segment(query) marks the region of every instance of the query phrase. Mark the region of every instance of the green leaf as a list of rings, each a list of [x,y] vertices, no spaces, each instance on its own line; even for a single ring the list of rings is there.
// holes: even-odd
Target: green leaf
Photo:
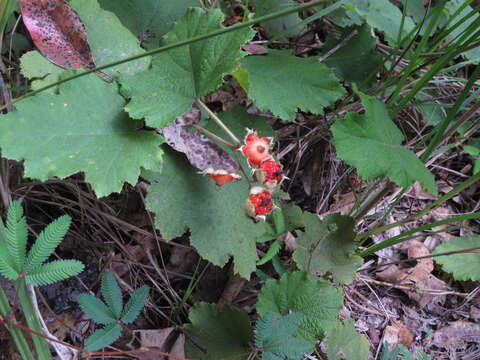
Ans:
[[[257,312],[262,316],[269,312],[277,313],[284,316],[294,312],[302,313],[304,317],[299,329],[298,337],[305,339],[309,345],[313,347],[316,341],[321,339],[326,331],[332,330],[338,322],[339,312],[343,305],[343,298],[339,290],[332,288],[329,283],[315,279],[306,273],[297,271],[299,272],[287,273],[279,280],[270,280],[265,283],[260,292],[257,305]]]
[[[101,300],[89,294],[80,294],[77,299],[81,309],[90,319],[97,323],[103,324],[107,324],[116,323],[117,319],[114,314],[112,309],[108,308]]]
[[[461,253],[435,257],[435,261],[442,266],[444,271],[452,273],[455,279],[467,281],[468,280],[476,281],[480,280],[480,252],[474,252],[472,253]],[[480,236],[472,236],[468,237],[459,237],[451,239],[443,243],[436,247],[433,253],[436,254],[455,251],[459,251],[476,248],[480,248]]]
[[[181,156],[169,151],[165,153],[162,173],[145,172],[143,176],[151,182],[146,201],[146,208],[156,214],[155,225],[161,232],[164,239],[171,240],[182,235],[190,229],[190,242],[197,250],[202,257],[215,265],[224,266],[232,255],[234,260],[234,271],[244,277],[249,279],[251,272],[255,271],[257,254],[256,249],[256,240],[264,233],[264,226],[260,223],[255,224],[244,212],[245,201],[248,195],[248,186],[245,181],[226,184],[218,189],[210,178],[201,175]]]
[[[357,84],[361,89],[370,86],[375,80],[375,74],[378,70],[382,62],[382,57],[376,49],[376,38],[372,35],[370,26],[365,25],[355,28],[347,28],[339,37],[337,41],[331,38],[325,43],[325,53],[333,48],[353,31],[357,30],[359,32],[354,36],[335,52],[322,62],[334,70],[337,76],[344,80]]]
[[[401,28],[402,16],[400,9],[389,1],[368,0],[368,6],[364,6],[364,1],[361,1],[362,5],[355,8],[359,15],[362,16],[370,27],[377,29],[384,34],[387,41],[393,45],[398,45],[397,42],[398,36]],[[405,16],[401,37],[405,37],[415,26],[413,21],[409,16]],[[359,1],[351,0],[349,2],[355,5]]]
[[[359,175],[367,179],[386,176],[400,187],[408,187],[418,180],[432,195],[437,193],[434,177],[425,167],[415,154],[401,146],[404,136],[392,121],[384,104],[372,97],[361,94],[362,103],[365,108],[365,114],[349,113],[342,119],[338,119],[331,129],[333,136],[333,140],[338,156],[347,163],[356,167]]]
[[[187,335],[186,352],[187,358],[194,358],[204,360],[242,360],[246,359],[249,352],[249,342],[252,338],[253,334],[248,316],[246,312],[228,305],[220,307],[216,304],[201,303],[197,303],[189,310],[189,319],[191,323],[184,326]],[[198,346],[207,351],[200,350]]]
[[[10,255],[4,242],[0,242],[0,274],[10,280],[17,280],[19,276],[19,273],[15,268],[13,260]]]
[[[79,274],[84,269],[84,265],[80,261],[74,260],[56,260],[32,270],[26,273],[26,282],[32,285],[37,286],[48,285],[68,278]]]
[[[163,127],[174,121],[177,117],[187,112],[196,98],[201,98],[218,89],[223,84],[223,77],[233,71],[237,62],[244,54],[240,47],[253,36],[254,32],[249,29],[242,29],[182,47],[158,54],[154,58],[150,70],[132,77],[121,77],[122,92],[131,100],[125,108],[133,118],[140,119],[145,118],[147,125],[154,127]],[[190,8],[187,12],[186,16],[175,25],[174,29],[165,36],[164,45],[170,44],[220,29],[223,16],[220,10],[216,9],[207,12],[199,8]]]
[[[69,3],[77,11],[85,25],[87,30],[89,43],[97,66],[103,65],[146,52],[139,46],[139,40],[126,28],[122,24],[115,14],[100,8],[97,0],[73,0]],[[128,62],[102,71],[114,77],[119,74],[132,75],[147,70],[150,64],[150,57],[145,57],[137,60]]]
[[[113,311],[116,317],[120,318],[122,311],[123,307],[122,294],[117,282],[111,271],[107,271],[102,278],[101,287],[102,291],[102,295],[106,303]]]
[[[105,347],[115,342],[120,336],[122,331],[122,327],[118,324],[110,324],[101,329],[97,331],[89,337],[85,343],[85,348],[91,351],[95,351]]]
[[[344,359],[353,360],[368,360],[370,344],[365,335],[359,334],[355,329],[353,320],[347,319],[342,326],[340,325],[331,331],[326,340],[326,349],[329,360],[340,360]]]
[[[26,247],[28,236],[28,229],[22,206],[18,202],[14,201],[10,206],[7,213],[6,230],[5,234],[6,246],[12,262],[9,264],[14,267],[17,272],[22,272],[26,256]]]
[[[60,80],[60,76],[65,70],[49,61],[37,51],[29,51],[20,58],[22,75],[31,80],[31,89],[36,90],[40,88],[56,82]],[[56,88],[53,88],[46,91],[52,94],[56,92]]]
[[[69,229],[71,222],[70,216],[64,215],[53,221],[40,233],[31,249],[29,251],[25,265],[25,272],[28,273],[36,269],[52,254],[63,239]]]
[[[314,58],[300,58],[292,55],[290,51],[270,50],[267,56],[249,56],[241,61],[241,67],[248,72],[249,90],[248,95],[261,111],[271,111],[274,115],[286,120],[295,121],[295,115],[298,109],[308,112],[322,114],[325,108],[344,95],[345,91],[329,68]]]
[[[149,295],[150,287],[144,285],[136,290],[125,306],[122,313],[121,319],[124,323],[128,324],[133,322],[137,318],[145,304]]]
[[[299,25],[302,20],[297,13],[291,13],[291,14],[260,23],[260,25],[266,29],[267,33],[279,39],[285,39],[286,37],[299,35],[306,30],[306,25]],[[255,6],[255,17],[259,17],[290,8],[299,4],[291,0],[252,0],[250,3]]]
[[[179,20],[185,13],[188,7],[199,6],[199,0],[182,0],[170,1],[148,0],[99,0],[101,7],[116,14],[122,23],[126,27],[139,38],[142,39],[142,44],[148,49],[158,47],[162,36],[172,29],[175,22]]]
[[[327,216],[324,220],[320,220],[317,215],[309,213],[304,213],[305,229],[297,238],[298,249],[294,252],[293,257],[298,267],[303,270],[313,275],[323,275],[328,273],[332,274],[334,281],[343,284],[349,284],[354,280],[356,271],[363,263],[362,257],[351,255],[357,246],[354,241],[356,235],[354,231],[355,223],[353,218],[336,214]]]
[[[284,316],[274,313],[268,312],[257,320],[255,336],[256,340],[256,347],[261,348],[264,352],[262,360],[297,360],[303,358],[304,354],[313,352],[313,348],[303,339],[296,336],[300,325],[304,319],[303,313],[292,313]]]
[[[99,198],[114,192],[120,192],[124,182],[136,184],[141,168],[158,169],[162,151],[157,147],[164,140],[151,132],[138,130],[142,123],[133,121],[122,111],[124,100],[118,93],[117,84],[108,84],[93,75],[60,85],[60,95],[41,93],[17,104],[17,110],[0,117],[0,143],[3,157],[20,161],[24,159],[25,177],[46,180],[54,176],[62,178],[83,171]]]

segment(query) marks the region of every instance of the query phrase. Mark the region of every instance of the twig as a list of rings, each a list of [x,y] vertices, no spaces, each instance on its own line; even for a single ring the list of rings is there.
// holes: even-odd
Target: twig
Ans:
[[[348,41],[354,36],[358,34],[358,30],[353,30],[349,35],[333,48],[330,50],[325,54],[319,58],[319,61],[322,62],[327,58],[334,54],[337,51],[344,46],[345,46]]]
[[[232,139],[236,146],[236,148],[240,147],[241,142],[240,141],[226,125],[219,119],[217,115],[208,108],[200,99],[196,99],[196,103],[204,110],[208,113],[212,120]]]

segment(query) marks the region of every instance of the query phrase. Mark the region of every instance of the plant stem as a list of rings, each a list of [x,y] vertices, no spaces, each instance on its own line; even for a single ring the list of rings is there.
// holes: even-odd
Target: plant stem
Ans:
[[[208,113],[212,120],[230,137],[233,141],[237,149],[238,148],[239,148],[241,143],[239,139],[233,133],[218,117],[215,113],[210,110],[200,99],[196,99],[196,103],[204,110]]]
[[[28,327],[32,330],[38,333],[43,333],[42,329],[31,301],[30,295],[28,292],[27,286],[25,280],[21,278],[15,282],[15,286],[18,292],[19,301],[27,323]],[[32,334],[32,338],[34,346],[38,359],[45,360],[51,360],[52,358],[49,348],[48,344],[45,339],[37,335]]]
[[[329,0],[318,0],[293,7],[289,7],[284,10],[256,18],[246,22],[241,23],[228,27],[223,28],[204,34],[192,37],[192,38],[170,44],[133,56],[117,61],[109,63],[81,73],[63,79],[30,92],[11,101],[7,104],[0,107],[0,111],[2,111],[11,105],[49,89],[81,77],[119,65],[145,57],[168,51],[169,50],[192,44],[213,37],[251,26],[257,23],[266,21],[311,8],[325,2],[331,1]]]
[[[208,137],[216,142],[220,143],[224,145],[232,150],[237,150],[236,146],[232,144],[220,137],[206,129],[196,124],[192,124],[191,127],[193,128],[197,131]]]
[[[21,330],[15,326],[5,325],[10,334],[11,337],[15,344],[17,349],[23,360],[29,360],[34,358],[32,353],[24,336]],[[7,325],[9,321],[5,318],[13,318],[13,312],[11,308],[7,297],[3,289],[0,286],[0,314]]]

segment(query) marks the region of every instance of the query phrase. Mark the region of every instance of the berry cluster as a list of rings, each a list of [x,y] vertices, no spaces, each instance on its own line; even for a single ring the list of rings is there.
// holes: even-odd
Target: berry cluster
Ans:
[[[246,202],[246,212],[249,216],[258,220],[264,220],[267,214],[271,212],[274,208],[272,197],[272,192],[282,182],[285,177],[283,173],[283,168],[281,164],[275,161],[270,153],[270,149],[273,141],[272,137],[260,137],[257,132],[249,130],[245,138],[244,145],[239,149],[247,159],[250,166],[254,172],[255,179],[264,186],[256,186],[251,188],[249,196]]]

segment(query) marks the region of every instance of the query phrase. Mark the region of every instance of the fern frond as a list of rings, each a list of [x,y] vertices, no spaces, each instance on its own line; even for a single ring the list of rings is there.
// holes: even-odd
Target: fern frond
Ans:
[[[40,233],[28,254],[25,266],[25,271],[30,272],[39,266],[52,254],[67,232],[71,223],[71,218],[65,214],[51,223]]]
[[[133,322],[138,316],[141,310],[144,306],[148,297],[150,288],[144,284],[143,286],[136,290],[125,306],[122,315],[121,319],[124,323],[128,324]]]
[[[28,233],[27,225],[22,206],[18,202],[14,201],[10,206],[7,213],[7,228],[5,234],[5,239],[7,248],[14,263],[14,266],[17,272],[22,272],[25,260],[26,248]]]
[[[88,338],[85,344],[85,348],[91,351],[95,351],[105,347],[111,344],[117,340],[121,336],[122,327],[118,324],[110,324],[99,330],[98,330]]]
[[[83,312],[96,323],[105,324],[109,324],[114,323],[118,320],[112,310],[108,307],[99,299],[91,295],[87,294],[80,294],[77,299],[77,303],[78,302]]]
[[[6,247],[6,243],[0,242],[0,274],[10,280],[17,280],[19,275],[14,266],[13,261]]]
[[[57,260],[41,266],[34,270],[26,272],[26,282],[35,286],[48,285],[56,282],[76,275],[83,271],[84,267],[83,263],[79,261],[75,260]]]
[[[102,279],[101,286],[102,294],[103,298],[108,306],[112,309],[118,319],[121,315],[123,306],[122,295],[121,291],[115,278],[112,272],[106,271]]]

